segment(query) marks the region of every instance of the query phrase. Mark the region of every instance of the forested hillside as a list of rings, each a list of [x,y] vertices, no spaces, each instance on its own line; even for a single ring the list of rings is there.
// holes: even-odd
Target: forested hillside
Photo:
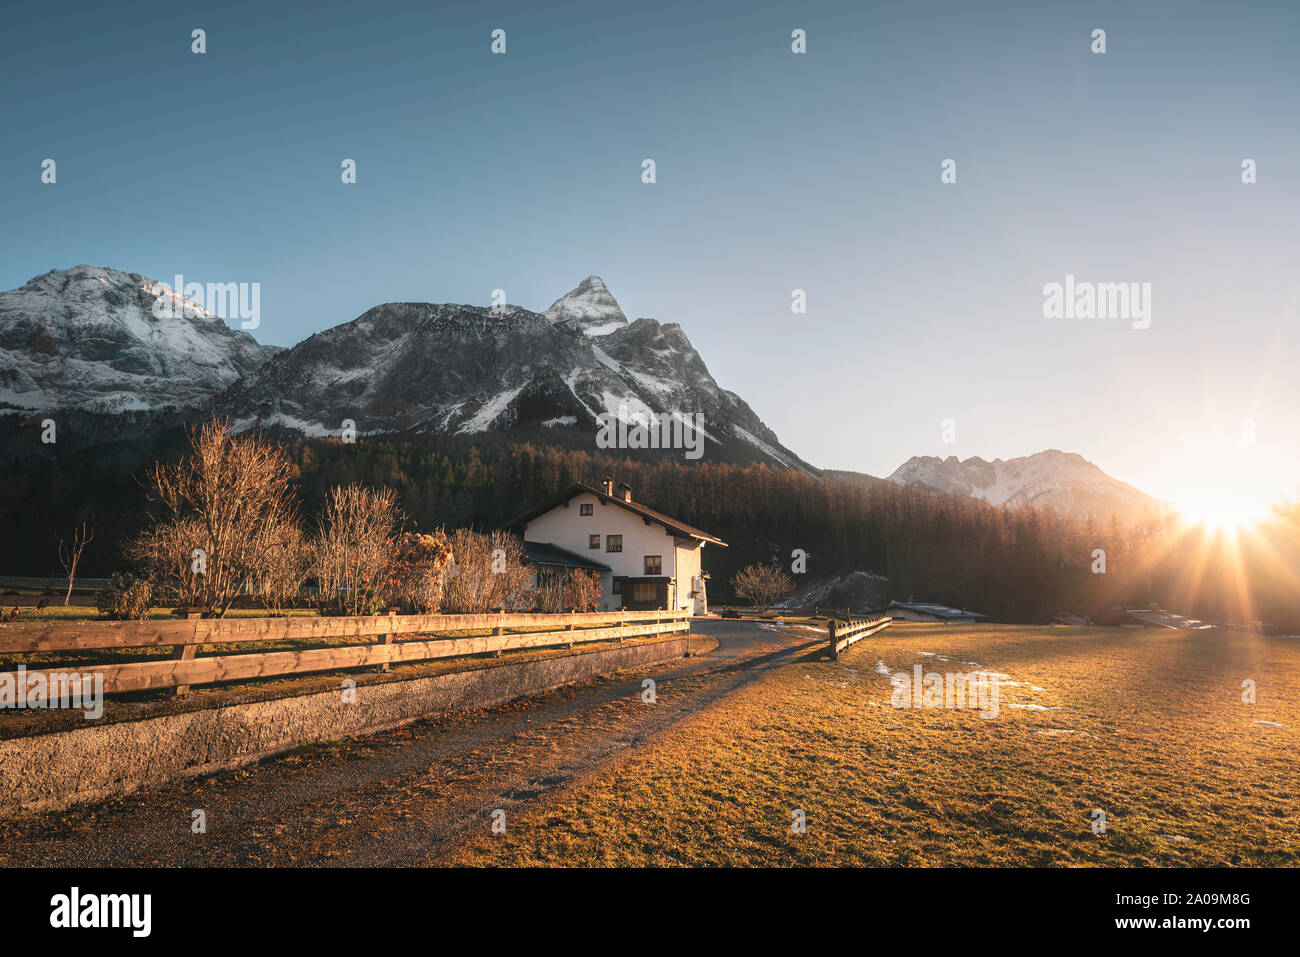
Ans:
[[[887,576],[892,596],[964,606],[1007,621],[1042,621],[1061,611],[1098,616],[1117,606],[1159,602],[1184,614],[1242,620],[1252,609],[1238,597],[1233,555],[1239,551],[1260,617],[1293,628],[1300,623],[1286,561],[1297,564],[1296,523],[1281,519],[1238,543],[1208,540],[1200,531],[1179,530],[1160,517],[1126,526],[1115,522],[1101,526],[1030,508],[998,509],[973,499],[882,483],[813,475],[761,465],[696,464],[612,457],[479,435],[471,441],[363,439],[356,444],[296,438],[289,442],[304,514],[316,514],[329,485],[353,482],[393,487],[411,521],[422,528],[495,527],[575,480],[597,485],[605,475],[631,484],[635,499],[721,537],[730,547],[704,549],[714,603],[730,598],[727,582],[736,569],[755,560],[789,563],[793,548],[807,551],[810,580],[863,569]],[[97,535],[83,562],[83,574],[102,576],[122,564],[114,546],[145,523],[149,506],[137,480],[156,457],[177,457],[185,444],[180,430],[146,441],[107,446],[57,459],[11,462],[0,475],[3,540],[0,569],[4,574],[57,575],[56,540],[81,521],[94,526]],[[1095,574],[1095,549],[1105,549],[1106,573]]]

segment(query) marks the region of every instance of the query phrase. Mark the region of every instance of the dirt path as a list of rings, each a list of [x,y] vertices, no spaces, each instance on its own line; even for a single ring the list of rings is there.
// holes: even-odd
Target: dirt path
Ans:
[[[810,631],[717,620],[695,621],[693,631],[717,638],[718,648],[697,657],[619,674],[484,711],[448,716],[363,739],[303,751],[238,772],[157,788],[127,799],[21,821],[0,822],[0,865],[171,866],[294,865],[401,866],[436,864],[467,829],[490,828],[493,810],[512,810],[540,801],[623,759],[681,721],[719,705],[727,695],[803,654],[820,655],[826,642]],[[192,811],[206,812],[206,834],[191,833]],[[643,679],[655,680],[656,703],[642,703]]]

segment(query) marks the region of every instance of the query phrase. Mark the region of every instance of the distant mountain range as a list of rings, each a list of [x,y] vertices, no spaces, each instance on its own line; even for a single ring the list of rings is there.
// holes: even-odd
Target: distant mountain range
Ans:
[[[977,498],[996,506],[1015,507],[1029,505],[1042,509],[1051,509],[1079,517],[1090,516],[1107,521],[1111,515],[1130,521],[1167,510],[1164,503],[1129,485],[1110,476],[1078,454],[1049,449],[1038,453],[1006,460],[996,459],[990,462],[976,456],[961,461],[955,457],[914,456],[887,477],[891,482]]]
[[[819,472],[784,445],[741,397],[719,386],[679,325],[642,317],[630,322],[602,280],[592,275],[541,313],[515,306],[414,303],[385,303],[286,349],[263,345],[210,311],[140,274],[85,265],[46,273],[0,295],[0,427],[54,415],[66,442],[80,446],[190,421],[214,411],[230,418],[236,429],[258,427],[312,436],[339,435],[349,420],[358,435],[461,435],[503,432],[593,446],[598,415],[635,418],[650,413],[701,413],[707,438],[706,459],[763,463],[870,485],[886,481],[981,499],[995,506],[1031,505],[1099,518],[1135,519],[1164,508],[1161,502],[1106,474],[1077,454],[1050,450],[1008,461],[913,456],[885,480],[854,472]],[[181,307],[158,317],[159,296]]]
[[[643,318],[630,322],[599,277],[590,276],[540,314],[520,307],[388,302],[285,350],[264,346],[194,302],[173,294],[157,280],[112,269],[80,266],[46,274],[0,296],[0,412],[26,419],[57,411],[92,440],[119,437],[210,411],[229,416],[236,428],[264,427],[315,436],[339,435],[348,419],[359,434],[458,434],[516,430],[594,438],[597,417],[604,412],[627,421],[645,421],[649,413],[703,415],[706,458],[815,470],[782,444],[742,398],[719,386],[679,325]],[[161,294],[179,302],[178,318],[158,319],[151,307]]]

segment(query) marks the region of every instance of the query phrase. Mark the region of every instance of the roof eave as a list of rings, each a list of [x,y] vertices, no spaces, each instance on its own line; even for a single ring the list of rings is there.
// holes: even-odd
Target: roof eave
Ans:
[[[583,483],[574,483],[565,490],[547,501],[518,515],[502,525],[502,528],[512,528],[526,523],[555,508],[559,507],[579,494],[592,494],[601,502],[619,506],[661,526],[678,537],[690,538],[722,547],[729,547],[721,539],[698,530],[689,530],[665,521],[652,514],[645,514],[648,510],[644,506],[639,509],[635,507],[638,503],[627,502],[616,496],[607,495],[601,491]]]

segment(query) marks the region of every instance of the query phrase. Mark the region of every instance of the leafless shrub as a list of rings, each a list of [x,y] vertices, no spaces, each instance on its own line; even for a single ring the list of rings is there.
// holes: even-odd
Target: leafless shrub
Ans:
[[[260,572],[252,583],[253,591],[267,611],[282,612],[295,602],[307,578],[310,566],[309,544],[301,528],[295,523],[281,523],[263,529],[265,562]]]
[[[557,571],[539,569],[535,599],[535,606],[538,611],[549,613],[582,613],[595,611],[600,599],[600,581],[598,573],[583,569],[568,569]]]
[[[508,611],[523,611],[533,606],[532,568],[525,564],[521,538],[500,530],[483,534],[457,528],[450,539],[456,563],[450,569],[443,599],[443,610],[449,613],[480,614],[504,608]]]
[[[311,566],[319,587],[322,610],[342,615],[375,614],[384,607],[388,568],[402,519],[394,491],[387,488],[377,490],[354,484],[331,487],[311,548]]]
[[[760,614],[764,612],[775,602],[793,592],[795,587],[793,579],[782,570],[769,565],[752,564],[743,568],[734,575],[731,581],[734,592],[739,596],[752,602]]]

